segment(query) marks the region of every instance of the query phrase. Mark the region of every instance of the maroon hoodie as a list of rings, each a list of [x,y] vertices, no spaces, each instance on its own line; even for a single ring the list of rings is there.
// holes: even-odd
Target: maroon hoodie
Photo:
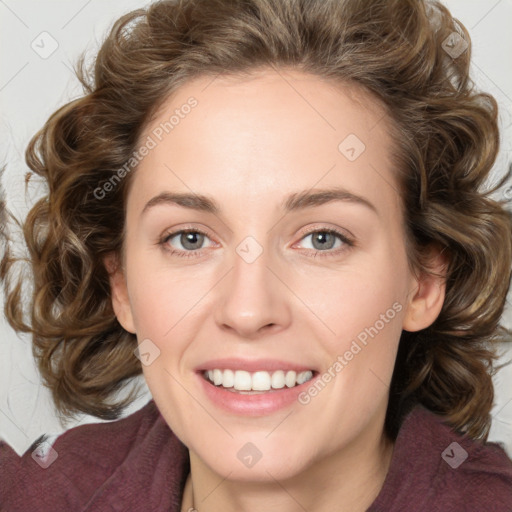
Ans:
[[[172,433],[152,399],[145,407],[129,416],[115,422],[84,425],[72,428],[57,438],[50,450],[48,442],[32,447],[20,458],[6,443],[0,442],[0,511],[5,512],[143,512],[154,511],[179,512],[185,482],[190,469],[187,448]],[[390,467],[381,491],[367,512],[512,512],[512,462],[498,444],[473,441],[454,432],[435,415],[421,406],[416,406],[405,418],[398,434]]]

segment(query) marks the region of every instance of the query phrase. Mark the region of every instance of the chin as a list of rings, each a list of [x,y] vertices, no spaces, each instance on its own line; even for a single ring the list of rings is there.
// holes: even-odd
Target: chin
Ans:
[[[211,445],[198,446],[199,450],[191,449],[195,457],[217,474],[234,481],[247,482],[273,482],[292,478],[312,467],[315,462],[313,453],[298,453],[296,449],[303,449],[308,443],[296,440],[291,436],[285,441],[276,437],[276,441],[248,441],[248,436],[244,436],[245,440],[241,441],[231,439],[225,444],[215,444],[213,440]],[[212,445],[217,448],[212,451]]]

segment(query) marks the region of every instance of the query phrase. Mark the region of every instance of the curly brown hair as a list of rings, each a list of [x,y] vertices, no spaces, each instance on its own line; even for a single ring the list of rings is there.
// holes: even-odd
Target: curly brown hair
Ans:
[[[23,225],[33,283],[28,319],[22,308],[22,282],[9,274],[16,258],[6,253],[1,273],[6,283],[6,315],[13,328],[33,334],[34,355],[60,413],[69,416],[79,411],[105,419],[116,419],[133,397],[117,399],[113,394],[142,369],[134,353],[136,337],[122,328],[114,315],[105,256],[122,252],[126,199],[135,169],[119,180],[119,171],[133,155],[143,130],[170,94],[193,77],[244,74],[263,66],[289,66],[313,75],[363,88],[385,107],[392,122],[396,167],[401,189],[406,226],[405,238],[410,266],[416,272],[428,272],[428,246],[437,244],[448,256],[445,303],[433,325],[419,332],[403,332],[393,375],[385,427],[389,437],[395,438],[405,413],[417,402],[443,417],[453,428],[476,438],[487,439],[494,396],[492,376],[496,369],[495,343],[511,334],[499,324],[510,283],[512,258],[512,217],[501,201],[490,198],[512,171],[492,189],[484,190],[499,149],[498,108],[493,96],[477,91],[469,76],[471,44],[467,29],[439,2],[414,0],[181,0],[157,2],[125,15],[115,22],[90,70],[81,56],[76,70],[85,94],[56,111],[31,141],[25,154],[29,168],[47,182],[47,194],[33,206]],[[106,200],[97,199],[99,185],[117,179]],[[468,45],[458,56],[448,49]]]

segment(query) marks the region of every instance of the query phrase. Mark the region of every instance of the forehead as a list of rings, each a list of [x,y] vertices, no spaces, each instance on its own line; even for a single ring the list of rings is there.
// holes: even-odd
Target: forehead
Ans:
[[[288,189],[336,186],[342,185],[353,189],[354,193],[365,191],[374,196],[382,195],[383,186],[391,187],[390,193],[396,193],[397,188],[392,175],[390,159],[392,140],[389,134],[389,118],[380,102],[358,86],[327,80],[295,70],[264,69],[247,76],[199,77],[183,85],[164,102],[145,128],[140,140],[155,139],[156,145],[140,164],[134,180],[147,195],[159,192],[164,181],[171,188],[183,191],[199,191],[222,197],[231,189],[238,194],[243,191],[245,201],[265,193],[268,197]]]
[[[383,103],[376,97],[357,84],[324,78],[294,69],[284,68],[279,70],[271,68],[261,68],[244,75],[237,74],[214,76],[199,76],[184,84],[165,100],[146,127],[144,134],[150,133],[170,120],[173,113],[178,113],[193,97],[198,103],[192,112],[175,120],[172,129],[173,135],[188,134],[186,127],[196,128],[194,121],[200,121],[203,127],[222,124],[226,128],[233,128],[233,124],[244,130],[249,124],[253,136],[259,135],[261,140],[271,126],[281,126],[291,128],[298,135],[307,133],[336,139],[346,131],[351,131],[362,138],[379,125],[383,129],[390,120]],[[259,128],[268,128],[259,133],[255,132]],[[192,121],[181,123],[188,116]]]

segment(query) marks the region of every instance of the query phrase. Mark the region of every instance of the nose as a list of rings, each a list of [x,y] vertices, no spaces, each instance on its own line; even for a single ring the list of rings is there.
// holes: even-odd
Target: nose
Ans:
[[[291,294],[283,281],[285,276],[280,276],[279,268],[273,265],[271,269],[268,254],[264,251],[255,261],[250,262],[236,253],[233,259],[233,267],[226,277],[222,280],[220,292],[221,296],[216,309],[216,323],[222,330],[231,331],[240,338],[255,339],[265,333],[277,332],[288,327],[291,319],[291,313],[289,301]]]

